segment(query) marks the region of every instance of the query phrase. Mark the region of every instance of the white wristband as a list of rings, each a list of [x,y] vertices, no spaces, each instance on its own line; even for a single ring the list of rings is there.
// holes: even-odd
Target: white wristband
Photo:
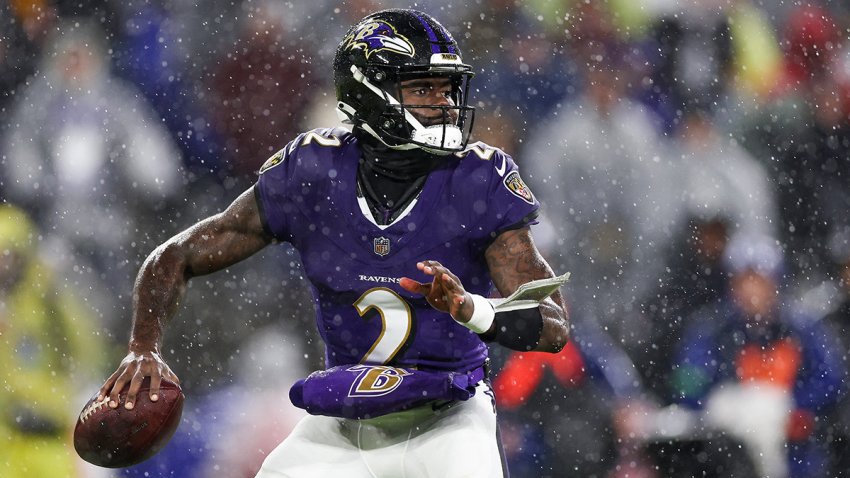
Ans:
[[[480,295],[475,294],[471,294],[473,306],[473,313],[468,322],[460,324],[479,334],[484,333],[489,330],[493,323],[495,315],[495,311],[493,306],[488,299]]]

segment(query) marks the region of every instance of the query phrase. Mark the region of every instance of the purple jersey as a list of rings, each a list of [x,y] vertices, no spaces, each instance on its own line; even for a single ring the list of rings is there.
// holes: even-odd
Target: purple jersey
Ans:
[[[424,282],[431,279],[416,268],[417,261],[436,260],[456,274],[467,291],[487,296],[492,284],[483,252],[499,233],[533,217],[539,204],[519,176],[514,161],[502,151],[477,142],[465,152],[445,157],[445,165],[430,173],[416,200],[389,226],[376,226],[364,201],[357,193],[357,170],[361,152],[354,135],[345,129],[318,129],[301,135],[263,164],[255,189],[265,228],[277,239],[291,243],[299,252],[302,264],[312,286],[318,329],[326,345],[327,366],[362,363],[458,371],[467,371],[481,365],[487,356],[487,347],[476,334],[456,322],[447,314],[433,309],[423,297],[408,293],[397,284],[402,275]]]

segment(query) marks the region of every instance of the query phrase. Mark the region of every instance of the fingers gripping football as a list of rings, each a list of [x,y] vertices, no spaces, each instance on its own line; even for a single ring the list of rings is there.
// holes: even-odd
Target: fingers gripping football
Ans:
[[[124,358],[118,368],[106,381],[98,393],[98,398],[102,399],[107,396],[109,397],[109,407],[116,409],[119,405],[119,394],[129,382],[129,386],[124,405],[127,410],[134,407],[139,390],[145,377],[151,377],[149,397],[152,402],[158,401],[161,381],[163,377],[179,385],[179,380],[159,354],[152,351],[148,351],[139,353],[131,351]]]
[[[468,293],[466,292],[457,276],[437,261],[423,261],[416,264],[418,269],[433,278],[431,283],[423,283],[407,278],[401,278],[400,285],[408,291],[424,295],[431,306],[438,310],[449,313],[457,322],[467,323],[473,312],[473,305]]]

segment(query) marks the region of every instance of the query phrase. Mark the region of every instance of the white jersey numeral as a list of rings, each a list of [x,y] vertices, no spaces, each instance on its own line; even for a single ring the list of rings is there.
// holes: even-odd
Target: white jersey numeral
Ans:
[[[371,309],[377,309],[382,322],[381,332],[361,361],[361,363],[385,364],[391,361],[408,339],[412,328],[412,314],[409,305],[395,292],[386,288],[374,288],[365,292],[354,304],[361,318]]]
[[[467,148],[468,151],[472,152],[478,156],[482,160],[490,160],[497,149],[484,145],[474,144]]]
[[[333,134],[327,133],[327,136],[324,136],[314,131],[306,132],[301,143],[301,146],[305,146],[309,144],[314,141],[322,146],[329,147],[337,147],[341,146],[341,140]]]

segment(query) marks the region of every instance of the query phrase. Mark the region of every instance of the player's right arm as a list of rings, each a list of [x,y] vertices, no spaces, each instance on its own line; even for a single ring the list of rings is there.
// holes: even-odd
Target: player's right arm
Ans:
[[[109,396],[112,409],[118,407],[119,393],[130,382],[125,407],[132,408],[144,377],[151,376],[150,396],[152,401],[157,400],[161,378],[164,377],[177,383],[178,379],[160,356],[164,326],[175,313],[191,277],[212,273],[244,260],[271,243],[273,238],[264,230],[253,187],[242,194],[223,212],[200,221],[159,246],[147,257],[136,278],[133,297],[133,323],[128,353],[117,369],[106,381],[99,391],[99,399]]]

